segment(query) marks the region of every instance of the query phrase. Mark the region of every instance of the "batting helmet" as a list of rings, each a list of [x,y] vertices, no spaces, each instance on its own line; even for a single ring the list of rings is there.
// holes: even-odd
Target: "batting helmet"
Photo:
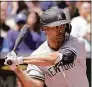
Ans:
[[[55,6],[53,7],[52,7],[44,12],[41,16],[40,21],[42,27],[45,26],[53,27],[56,26],[63,25],[64,23],[65,27],[65,39],[66,41],[69,37],[71,31],[71,27],[69,19],[68,21],[67,18],[63,10],[64,9],[61,9],[56,6]]]

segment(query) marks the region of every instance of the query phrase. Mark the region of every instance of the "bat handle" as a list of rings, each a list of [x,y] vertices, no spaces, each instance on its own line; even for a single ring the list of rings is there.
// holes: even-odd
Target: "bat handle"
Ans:
[[[13,61],[12,63],[12,60],[7,60],[7,64],[10,65],[12,65]],[[11,50],[15,52],[16,49]]]
[[[12,65],[13,61],[12,63],[12,60],[8,60],[7,63],[8,65]]]

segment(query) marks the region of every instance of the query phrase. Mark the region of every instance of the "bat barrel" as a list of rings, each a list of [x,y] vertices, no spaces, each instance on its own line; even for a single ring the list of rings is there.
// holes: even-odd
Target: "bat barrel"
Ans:
[[[15,52],[17,48],[22,41],[26,36],[29,30],[29,26],[28,25],[24,25],[19,34],[15,42],[15,44],[13,50]]]
[[[29,30],[29,26],[28,25],[24,25],[19,34],[15,42],[15,44],[13,50],[15,52],[17,48],[22,41],[25,37],[27,34]],[[12,65],[13,61],[12,63],[12,60],[8,60],[7,63],[8,65]]]

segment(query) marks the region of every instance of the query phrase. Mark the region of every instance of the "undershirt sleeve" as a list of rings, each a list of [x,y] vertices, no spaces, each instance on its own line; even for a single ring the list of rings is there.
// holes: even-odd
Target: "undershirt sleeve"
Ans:
[[[29,64],[26,71],[27,75],[31,77],[32,78],[38,79],[44,81],[44,74],[42,70],[41,71],[40,67],[37,67],[39,66]]]

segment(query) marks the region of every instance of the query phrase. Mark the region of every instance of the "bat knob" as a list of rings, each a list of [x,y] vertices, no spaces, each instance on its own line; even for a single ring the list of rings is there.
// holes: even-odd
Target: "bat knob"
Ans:
[[[10,60],[8,60],[7,63],[8,65],[12,65],[13,62]]]

